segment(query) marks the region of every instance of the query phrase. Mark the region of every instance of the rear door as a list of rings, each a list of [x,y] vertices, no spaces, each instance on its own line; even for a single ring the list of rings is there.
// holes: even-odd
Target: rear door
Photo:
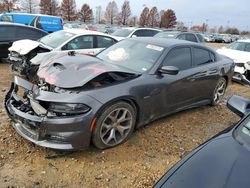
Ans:
[[[211,51],[204,48],[198,47],[194,47],[192,48],[193,56],[193,66],[194,74],[192,77],[193,82],[196,89],[199,90],[197,97],[198,100],[206,99],[210,99],[212,96],[215,87],[217,82],[220,77],[219,73],[220,69],[219,65],[216,62],[215,54]]]
[[[15,26],[3,25],[1,25],[0,28],[0,58],[6,58],[8,57],[8,53],[9,53],[8,49],[16,39],[16,32],[17,30]]]

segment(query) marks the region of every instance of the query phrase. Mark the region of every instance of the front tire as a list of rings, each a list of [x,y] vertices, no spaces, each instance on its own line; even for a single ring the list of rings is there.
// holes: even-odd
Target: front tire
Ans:
[[[222,78],[219,79],[214,90],[212,100],[211,105],[214,106],[218,104],[222,101],[223,98],[227,87],[227,83],[226,79],[222,77]]]
[[[98,117],[93,133],[92,137],[92,141],[95,146],[100,149],[104,149],[117,146],[118,145],[125,142],[130,136],[133,132],[135,126],[136,120],[136,112],[134,108],[129,104],[125,102],[117,102],[105,108],[101,113],[100,117]]]

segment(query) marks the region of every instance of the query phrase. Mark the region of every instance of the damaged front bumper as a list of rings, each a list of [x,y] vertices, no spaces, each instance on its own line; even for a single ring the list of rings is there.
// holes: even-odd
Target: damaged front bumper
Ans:
[[[16,52],[10,52],[9,56],[8,57],[8,61],[10,62],[11,66],[11,70],[15,72],[20,75],[25,75],[25,73],[27,66],[27,61],[25,56],[22,56],[20,55]]]
[[[244,63],[236,63],[235,66],[234,70],[234,74],[232,78],[232,80],[237,82],[250,85],[250,70],[248,70],[248,66],[247,68]]]
[[[90,125],[92,120],[94,116],[91,110],[88,113],[80,115],[76,115],[68,117],[54,116],[50,116],[48,111],[46,114],[38,113],[41,112],[47,111],[43,106],[39,104],[39,101],[27,94],[38,89],[31,83],[19,77],[15,77],[10,89],[6,96],[4,103],[5,103],[5,108],[9,116],[13,121],[13,126],[19,135],[32,142],[40,146],[56,149],[67,150],[73,150],[84,149],[88,147],[90,143],[91,134],[90,129]],[[19,88],[25,88],[25,97],[21,97],[19,93]],[[51,95],[51,92],[43,92],[43,96]]]

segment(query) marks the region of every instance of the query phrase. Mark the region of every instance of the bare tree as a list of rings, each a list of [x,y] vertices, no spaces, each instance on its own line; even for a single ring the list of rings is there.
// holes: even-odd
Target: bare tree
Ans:
[[[129,25],[134,26],[136,26],[137,22],[137,18],[138,17],[134,16],[130,19],[129,24]]]
[[[162,19],[161,19],[165,12],[164,10],[161,10],[159,13],[160,20],[159,25],[160,29],[162,26]]]
[[[118,10],[117,5],[115,1],[110,1],[107,6],[106,8],[105,17],[108,23],[113,24],[116,18],[117,18]]]
[[[176,19],[177,21],[175,13],[172,9],[167,9],[169,10],[165,11],[161,18],[161,21],[162,27],[169,28],[173,28],[176,24]]]
[[[64,20],[73,21],[77,19],[76,5],[75,0],[62,0],[61,5],[61,11],[62,17]]]
[[[87,4],[83,4],[82,8],[81,6],[81,11],[79,12],[80,16],[80,17],[83,22],[90,21],[93,19],[93,12],[89,5]]]
[[[0,0],[0,11],[3,12],[10,12],[15,10],[15,6],[14,6],[17,1],[18,0]]]
[[[57,0],[40,0],[40,13],[43,14],[53,15],[55,16],[60,15],[60,8],[59,4]]]
[[[153,7],[150,11],[148,15],[148,25],[151,27],[157,26],[159,22],[159,14],[157,8],[158,7]]]
[[[223,26],[220,26],[218,30],[218,33],[224,33],[225,31]]]
[[[20,5],[20,7],[19,8],[21,12],[36,13],[40,12],[39,11],[39,0],[19,0],[17,1]]]
[[[131,17],[131,12],[130,5],[128,0],[125,0],[121,8],[121,11],[119,15],[119,22],[123,25],[127,25],[129,20],[130,15]]]
[[[139,22],[142,27],[143,27],[148,24],[148,23],[149,8],[148,7],[144,7],[144,8],[140,16],[140,21]]]

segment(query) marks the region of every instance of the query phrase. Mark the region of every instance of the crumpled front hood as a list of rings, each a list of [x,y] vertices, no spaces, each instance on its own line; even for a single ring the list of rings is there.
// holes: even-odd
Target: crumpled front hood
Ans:
[[[41,43],[40,42],[27,39],[23,40],[19,40],[13,43],[11,47],[9,49],[10,52],[14,51],[15,52],[19,53],[21,55],[25,55],[27,54],[34,49],[38,47],[39,47],[46,49],[51,50],[53,49],[49,47],[44,45]]]
[[[221,48],[223,49],[218,49],[217,52],[222,55],[224,55],[232,59],[237,63],[246,63],[250,61],[250,52],[246,52],[242,51],[229,49],[225,48]]]
[[[242,187],[249,187],[250,183],[249,175],[250,173],[250,162],[249,158],[250,154],[250,151],[240,144],[231,136],[226,136],[228,137],[218,138],[213,140],[206,145],[185,162],[172,174],[168,180],[167,186],[172,185],[170,187],[174,188],[179,187],[200,187],[204,188],[219,187],[229,188]]]
[[[107,63],[102,61],[97,58],[89,56],[77,54],[73,56],[69,56],[69,55],[57,58],[53,58],[53,60],[49,60],[41,64],[37,74],[41,78],[45,80],[49,84],[57,86],[61,88],[73,88],[80,87],[96,77],[104,73],[117,72],[134,74],[137,75],[137,73],[125,68]]]

